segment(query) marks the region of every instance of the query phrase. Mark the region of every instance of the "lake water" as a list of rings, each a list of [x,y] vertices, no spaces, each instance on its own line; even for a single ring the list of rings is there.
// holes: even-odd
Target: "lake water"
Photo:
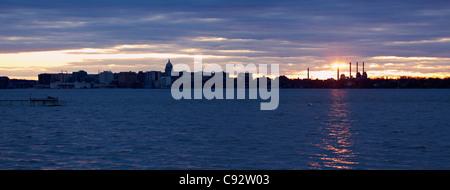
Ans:
[[[280,105],[275,111],[260,111],[260,100],[173,100],[169,90],[106,89],[68,90],[47,90],[29,89],[25,90],[0,90],[0,99],[28,99],[30,95],[34,97],[54,96],[67,101],[67,105],[56,107],[34,106],[5,103],[0,104],[0,169],[290,169],[450,169],[450,89],[322,89],[280,89]]]

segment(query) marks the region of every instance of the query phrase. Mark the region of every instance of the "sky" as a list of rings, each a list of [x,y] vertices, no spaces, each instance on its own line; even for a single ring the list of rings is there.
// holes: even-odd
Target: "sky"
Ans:
[[[36,79],[39,73],[71,72],[84,70],[92,74],[107,70],[115,72],[163,70],[168,59],[174,64],[180,63],[193,65],[194,56],[202,56],[204,64],[219,64],[225,68],[224,64],[279,64],[280,74],[293,78],[306,78],[306,70],[310,67],[310,77],[323,79],[336,77],[336,65],[339,64],[341,73],[348,75],[348,63],[365,62],[365,70],[370,77],[391,77],[408,76],[431,77],[450,77],[450,1],[416,0],[399,1],[385,0],[359,0],[355,1],[319,0],[315,1],[253,0],[175,0],[152,1],[86,0],[0,0],[0,76],[21,79]]]

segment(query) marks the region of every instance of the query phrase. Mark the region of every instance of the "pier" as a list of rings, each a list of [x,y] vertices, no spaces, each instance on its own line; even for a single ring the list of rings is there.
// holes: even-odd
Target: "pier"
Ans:
[[[15,103],[19,103],[22,105],[28,104],[31,106],[41,105],[44,106],[61,106],[66,104],[66,101],[64,100],[59,100],[59,98],[51,97],[52,96],[48,96],[44,98],[30,98],[26,100],[0,100],[0,105],[2,105],[5,103],[9,103],[9,105],[13,105]]]

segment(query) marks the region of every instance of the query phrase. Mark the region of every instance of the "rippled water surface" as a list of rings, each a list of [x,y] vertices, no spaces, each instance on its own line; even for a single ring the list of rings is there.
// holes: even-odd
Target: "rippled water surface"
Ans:
[[[276,111],[260,111],[260,100],[173,100],[169,90],[102,89],[94,90],[0,90],[0,99],[24,99],[49,95],[67,100],[67,105],[58,107],[30,106],[19,103],[0,103],[0,169],[450,169],[450,90],[399,89],[355,90],[333,89],[316,90],[280,89],[280,105]]]

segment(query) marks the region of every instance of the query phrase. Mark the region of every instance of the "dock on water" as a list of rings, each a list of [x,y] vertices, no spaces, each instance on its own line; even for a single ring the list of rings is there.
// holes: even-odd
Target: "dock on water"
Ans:
[[[15,103],[19,103],[22,105],[28,104],[31,106],[41,105],[44,106],[61,106],[66,104],[66,102],[65,100],[61,100],[58,98],[47,96],[48,97],[40,98],[30,98],[26,100],[0,100],[0,105],[2,105],[5,103],[9,103],[9,105],[13,105]]]

